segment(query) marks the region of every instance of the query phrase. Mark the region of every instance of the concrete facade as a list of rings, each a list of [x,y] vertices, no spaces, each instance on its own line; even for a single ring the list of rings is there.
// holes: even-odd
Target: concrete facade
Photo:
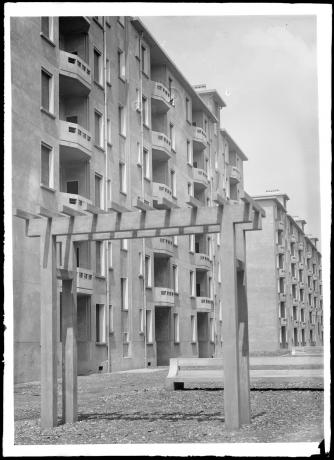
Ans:
[[[248,160],[228,133],[220,128],[220,109],[226,105],[216,91],[192,87],[138,19],[125,17],[79,17],[72,18],[11,18],[13,207],[36,213],[37,206],[61,214],[67,208],[84,214],[93,210],[135,210],[139,201],[152,208],[165,209],[197,203],[202,206],[212,206],[218,197],[236,202],[243,198],[243,161]],[[210,234],[120,241],[76,243],[77,272],[78,372],[82,374],[169,364],[169,358],[178,356],[201,357],[222,356],[222,331],[221,280],[229,271],[220,255],[220,237]],[[38,380],[40,376],[40,252],[38,239],[26,238],[24,221],[13,219],[14,282],[14,330],[15,382]],[[61,376],[61,288],[58,284],[58,371]],[[245,246],[241,230],[238,235],[237,259],[245,263]],[[64,240],[60,237],[57,243],[57,264],[62,267],[65,255]]]
[[[258,233],[254,232],[247,234],[247,283],[249,316],[250,346],[250,352],[272,352],[284,348],[291,350],[293,347],[319,345],[323,345],[323,313],[321,255],[317,248],[317,239],[306,236],[304,232],[305,220],[291,217],[287,211],[287,203],[289,199],[287,195],[276,192],[253,198],[265,209],[266,217],[263,221],[262,231]]]

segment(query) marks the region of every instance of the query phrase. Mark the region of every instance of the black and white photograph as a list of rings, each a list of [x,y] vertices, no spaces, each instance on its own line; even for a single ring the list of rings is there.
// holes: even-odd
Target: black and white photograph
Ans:
[[[330,451],[330,237],[331,215],[331,72],[332,6],[324,4],[112,3],[9,3],[5,3],[5,113],[4,198],[5,210],[4,323],[5,331],[3,456],[209,456],[299,456],[324,455]]]

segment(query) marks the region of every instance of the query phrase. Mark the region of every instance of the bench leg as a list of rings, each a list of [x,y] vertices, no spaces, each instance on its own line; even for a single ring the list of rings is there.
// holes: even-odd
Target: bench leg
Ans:
[[[175,382],[171,380],[165,383],[165,389],[168,390],[183,390],[184,388],[184,383],[182,382]]]
[[[183,390],[184,388],[184,382],[174,382],[174,390]]]

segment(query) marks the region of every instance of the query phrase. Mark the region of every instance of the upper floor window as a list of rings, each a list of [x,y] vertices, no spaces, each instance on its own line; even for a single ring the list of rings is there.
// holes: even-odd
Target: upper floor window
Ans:
[[[149,156],[149,152],[148,150],[144,148],[143,151],[143,164],[144,176],[146,179],[150,179],[150,165]]]
[[[53,18],[51,17],[41,17],[41,34],[45,37],[52,41],[53,41]]]
[[[53,152],[51,147],[43,143],[42,142],[41,149],[41,184],[48,187],[52,187],[53,185]]]
[[[103,80],[102,75],[103,77],[102,58],[101,53],[96,49],[94,49],[94,81],[99,84],[101,85],[103,84]]]
[[[142,45],[141,48],[141,68],[142,72],[146,75],[148,75],[148,60],[147,51],[145,47],[145,46]]]
[[[187,97],[186,99],[186,121],[191,122],[190,113],[190,101]]]
[[[104,242],[102,241],[96,241],[96,274],[102,276],[106,275],[105,274],[104,254]]]
[[[123,51],[119,50],[118,53],[118,74],[121,79],[125,80],[126,75],[125,74],[125,54]]]
[[[192,165],[192,154],[191,143],[188,139],[187,141],[187,145],[186,143],[187,149],[187,163],[190,165]]]
[[[125,107],[121,106],[119,106],[118,111],[118,116],[119,132],[122,136],[126,136],[126,122]]]
[[[53,113],[54,111],[53,81],[53,77],[51,73],[42,68],[41,73],[41,105],[43,109],[50,113]]]
[[[147,98],[143,96],[142,99],[142,110],[143,124],[148,127],[149,125],[149,117],[148,104],[148,100]]]
[[[169,129],[169,135],[171,143],[171,147],[174,151],[176,147],[175,140],[175,128],[173,124],[171,123],[170,122]]]
[[[102,206],[102,198],[103,194],[102,185],[103,183],[102,176],[98,174],[95,174],[95,206],[101,208]]]
[[[107,58],[106,61],[106,78],[107,84],[111,85],[111,66],[110,59]]]
[[[102,114],[97,111],[95,111],[94,116],[95,137],[95,145],[100,146],[98,147],[103,147],[103,119]]]
[[[119,164],[119,172],[120,188],[120,192],[125,194],[127,193],[127,189],[126,172],[126,164],[121,162]]]

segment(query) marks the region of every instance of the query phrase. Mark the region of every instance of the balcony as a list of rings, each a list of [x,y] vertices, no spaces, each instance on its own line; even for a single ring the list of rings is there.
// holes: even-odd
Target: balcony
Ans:
[[[276,228],[279,230],[284,230],[284,222],[280,220],[279,219],[276,223]]]
[[[163,83],[157,82],[152,82],[151,106],[152,110],[152,114],[166,112],[170,109],[171,105],[170,101],[171,99],[170,93]]]
[[[279,293],[279,301],[281,302],[285,302],[286,300],[286,294],[284,293]]]
[[[308,293],[311,294],[313,293],[313,288],[312,287],[308,287]]]
[[[292,305],[294,306],[298,306],[299,304],[299,300],[297,298],[293,298],[292,301]]]
[[[318,278],[317,274],[314,273],[312,277],[314,279],[312,280],[317,280]]]
[[[213,301],[211,298],[205,297],[196,297],[196,307],[197,309],[202,310],[211,311],[211,310],[213,306]]]
[[[156,303],[163,305],[174,305],[174,290],[169,288],[161,287],[155,287],[153,291],[153,301]]]
[[[91,134],[76,123],[72,123],[60,120],[59,124],[60,126],[60,148],[65,154],[72,155],[74,160],[77,159],[77,160],[82,159],[83,153],[86,159],[91,157],[92,143]]]
[[[88,95],[91,89],[92,83],[91,69],[90,68],[85,61],[75,54],[60,50],[60,59],[59,63],[60,79],[60,84],[62,87],[62,93],[64,94],[80,96]]]
[[[306,322],[305,321],[301,321],[301,327],[304,328],[306,327]]]
[[[307,272],[308,277],[309,276],[313,276],[313,269],[308,269]]]
[[[290,240],[292,243],[296,243],[297,242],[297,238],[295,234],[291,234],[290,236]]]
[[[235,183],[236,183],[240,182],[241,178],[241,173],[239,169],[235,166],[229,165],[228,171],[229,179],[230,177],[230,182]]]
[[[281,316],[280,321],[281,326],[286,326],[287,324],[287,318],[282,318]]]
[[[298,245],[298,249],[300,250],[304,250],[304,243],[300,242]]]
[[[293,325],[294,327],[298,327],[299,325],[299,321],[297,319],[293,319]]]
[[[298,279],[297,278],[296,276],[292,276],[291,279],[291,283],[293,284],[297,284]]]
[[[205,132],[202,128],[194,126],[193,127],[193,135],[192,139],[195,147],[202,149],[204,149],[207,145],[207,137]]]
[[[93,289],[93,271],[79,267],[77,269],[77,291],[81,293],[90,293]]]
[[[174,255],[174,250],[173,239],[169,237],[160,237],[158,238],[153,238],[152,241],[152,248],[154,252],[164,254],[170,256]]]
[[[286,272],[284,268],[279,268],[279,277],[281,278],[286,276]]]
[[[193,177],[194,185],[198,185],[202,188],[203,188],[207,187],[209,182],[208,179],[207,173],[202,169],[198,168],[193,168]]]
[[[305,283],[301,281],[299,284],[300,289],[304,289],[305,287]]]
[[[58,198],[58,208],[61,213],[62,211],[64,206],[68,207],[76,211],[81,212],[86,212],[87,210],[87,205],[92,205],[92,201],[80,195],[66,193],[62,192],[58,192],[57,196]]]
[[[154,158],[158,160],[162,160],[165,161],[171,158],[171,140],[164,134],[159,132],[153,131],[152,132],[152,147]]]
[[[303,262],[299,262],[298,267],[301,271],[302,270],[304,269],[304,263]]]
[[[195,263],[197,268],[207,270],[211,270],[211,261],[208,255],[207,255],[203,253],[195,253]]]
[[[177,207],[177,198],[173,197],[171,188],[164,184],[160,183],[153,182],[152,192],[153,196],[153,204],[155,208],[160,209],[171,209],[169,208]]]
[[[285,254],[285,247],[282,245],[278,245],[277,248],[278,253],[281,254]]]
[[[293,255],[291,255],[290,260],[291,264],[292,262],[293,264],[298,262],[298,260],[297,256]]]

